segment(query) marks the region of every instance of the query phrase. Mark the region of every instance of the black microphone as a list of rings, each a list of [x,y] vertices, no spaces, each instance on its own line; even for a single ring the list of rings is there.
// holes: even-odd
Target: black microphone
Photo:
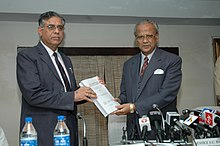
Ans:
[[[141,139],[145,141],[147,141],[147,132],[148,128],[145,124],[145,126],[143,126],[143,128],[141,132]]]
[[[180,115],[176,112],[167,112],[166,115],[166,123],[170,126],[174,126],[175,124],[174,119],[180,120],[178,119],[180,119]]]
[[[173,120],[176,125],[187,135],[190,136],[191,134],[191,132],[189,128],[181,123],[175,118]]]
[[[148,117],[145,115],[144,115],[140,118],[139,119],[139,124],[141,132],[141,139],[145,141],[147,141],[147,132],[152,130],[151,129],[150,121],[149,117]]]
[[[207,135],[205,135],[209,138],[219,137],[219,129],[217,129],[215,128],[219,126],[217,126],[211,127],[211,126],[205,123],[198,123],[200,124],[205,128],[207,128]]]
[[[199,121],[199,117],[195,115],[191,115],[182,123],[186,125],[187,125],[187,126],[192,128],[193,130],[194,128],[195,133],[194,131],[194,135],[196,139],[200,139],[204,137],[203,131],[197,126],[195,125],[198,125],[193,123],[198,123]]]
[[[166,115],[166,127],[165,125],[166,131],[166,137],[172,141],[173,143],[176,140],[180,140],[181,136],[181,132],[180,128],[178,128],[173,120],[174,119],[178,119],[178,120],[180,119],[180,115],[176,112],[167,112]]]
[[[162,119],[161,113],[158,111],[150,111],[148,117],[149,115],[150,121],[151,124],[153,124],[151,125],[155,127],[156,131],[156,133],[155,131],[157,137],[157,141],[161,143],[163,142],[162,133],[161,125]]]
[[[193,110],[186,109],[182,110],[182,112],[181,119],[185,120],[191,116],[189,115],[194,115],[199,116],[199,115],[201,112],[201,110]]]
[[[213,133],[202,125],[202,124],[197,123],[193,123],[193,125],[194,125],[200,129],[200,130],[204,132],[204,138],[212,138],[213,137]]]
[[[182,111],[182,112],[183,115],[190,114],[188,115],[192,114],[198,116],[201,112],[201,110],[193,110],[185,109],[183,110]]]
[[[86,135],[86,123],[81,113],[77,113],[77,118],[82,120],[83,122],[83,146],[88,146],[88,143]]]
[[[130,135],[130,140],[135,140],[136,138],[136,133],[137,135],[136,131],[136,130],[137,129],[133,128]]]
[[[214,122],[217,123],[218,127],[220,124],[220,119],[217,115],[214,119]]]
[[[163,115],[163,114],[159,108],[160,107],[156,104],[154,104],[153,103],[152,108],[159,111],[161,115],[162,121],[162,130],[165,131],[165,121]]]
[[[213,127],[213,129],[215,133],[215,137],[220,137],[220,130],[218,126],[217,125]]]
[[[189,116],[191,112],[189,109],[184,109],[183,111],[182,109],[182,114],[181,119],[186,120]]]

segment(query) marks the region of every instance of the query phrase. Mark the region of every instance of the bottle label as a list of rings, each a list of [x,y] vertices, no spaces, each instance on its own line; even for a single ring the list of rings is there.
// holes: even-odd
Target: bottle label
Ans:
[[[21,146],[37,146],[37,139],[35,138],[22,138],[20,142],[21,144]]]
[[[54,146],[70,146],[70,136],[68,135],[55,135],[54,138]]]

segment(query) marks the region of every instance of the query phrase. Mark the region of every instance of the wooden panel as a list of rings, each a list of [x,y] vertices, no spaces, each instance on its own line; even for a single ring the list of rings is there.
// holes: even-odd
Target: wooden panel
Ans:
[[[71,56],[88,56],[92,55],[101,56],[119,56],[117,55],[121,56],[134,55],[140,52],[140,50],[138,48],[134,47],[59,47],[59,49],[63,51],[66,55]],[[179,48],[177,47],[161,47],[159,48],[169,52],[179,55]]]

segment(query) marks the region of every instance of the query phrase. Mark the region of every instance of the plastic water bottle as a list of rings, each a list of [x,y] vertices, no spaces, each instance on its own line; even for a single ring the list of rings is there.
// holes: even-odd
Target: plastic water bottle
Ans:
[[[21,146],[36,146],[38,145],[37,140],[37,133],[32,123],[32,118],[30,117],[26,117],[25,120],[25,124],[23,128],[21,133],[20,134],[20,142]]]
[[[58,116],[58,118],[57,116],[58,122],[55,128],[54,133],[54,146],[70,146],[70,133],[68,127],[67,127],[65,122],[64,120],[64,116],[60,115],[62,116]]]

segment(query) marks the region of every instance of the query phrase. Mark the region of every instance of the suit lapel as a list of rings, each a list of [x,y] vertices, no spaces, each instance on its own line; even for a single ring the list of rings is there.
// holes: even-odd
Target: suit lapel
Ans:
[[[48,67],[52,72],[54,75],[60,82],[62,85],[62,82],[59,76],[53,63],[48,53],[41,43],[38,43],[37,47],[39,48],[38,51],[39,49],[39,53],[42,60],[46,63]]]
[[[69,76],[71,87],[72,89],[73,85],[73,80],[74,82],[73,74],[73,70],[72,66],[69,62],[66,56],[61,52],[59,52],[62,58],[67,71]]]
[[[148,81],[152,75],[153,75],[155,70],[158,68],[159,68],[159,67],[161,63],[161,59],[159,58],[160,54],[160,53],[159,49],[156,49],[147,67],[141,80],[140,88],[139,91],[136,96],[138,98],[141,94],[144,88],[148,82]]]
[[[137,96],[138,88],[139,76],[140,62],[141,58],[141,54],[139,53],[133,61],[131,67],[131,76],[133,80],[132,82],[134,86],[132,88],[131,87],[133,100],[134,102]]]

